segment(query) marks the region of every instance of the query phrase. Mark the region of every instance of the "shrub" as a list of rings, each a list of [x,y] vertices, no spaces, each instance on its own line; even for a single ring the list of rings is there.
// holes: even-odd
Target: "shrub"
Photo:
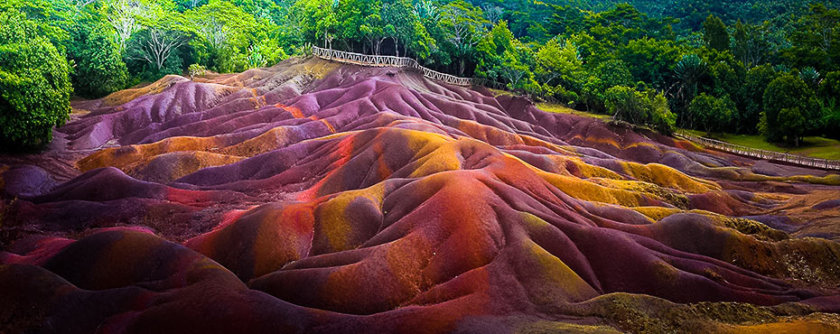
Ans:
[[[120,54],[119,47],[106,32],[99,29],[76,35],[77,42],[82,46],[78,49],[74,48],[72,56],[75,60],[76,67],[72,77],[73,84],[76,94],[87,97],[96,98],[106,95],[123,88],[127,85],[129,78],[127,67]]]
[[[194,77],[199,76],[204,76],[206,73],[206,68],[203,66],[199,64],[192,64],[188,66],[188,71],[191,81]]]
[[[606,91],[611,87],[618,86],[627,86],[632,85],[632,75],[623,62],[619,60],[610,60],[598,65],[587,79],[583,86],[582,93],[582,102],[586,105],[588,110],[598,112],[602,112],[606,111],[605,98]]]
[[[49,40],[37,34],[37,25],[18,12],[11,11],[0,14],[0,141],[5,148],[30,149],[41,147],[52,140],[52,128],[63,124],[68,118],[70,107],[69,102],[72,89],[69,78],[70,68],[66,60]]]
[[[813,90],[798,76],[791,74],[786,74],[775,79],[768,85],[764,93],[764,110],[759,126],[761,131],[769,141],[778,141],[785,140],[789,143],[797,144],[802,136],[818,128],[821,120],[819,103]],[[802,131],[792,131],[790,122],[794,121]],[[805,121],[799,125],[800,118],[795,115],[800,113]],[[783,109],[788,109],[783,117],[779,117]]]
[[[605,102],[608,112],[613,115],[614,119],[622,120],[639,125],[648,125],[661,132],[669,135],[673,132],[676,119],[676,115],[671,112],[667,100],[662,93],[649,89],[642,91],[638,91],[633,88],[622,86],[614,86],[605,92]]]
[[[715,132],[722,132],[728,128],[735,113],[735,103],[727,96],[719,98],[703,93],[692,100],[688,108],[689,113],[693,115],[696,119],[700,121],[702,129],[708,133]]]

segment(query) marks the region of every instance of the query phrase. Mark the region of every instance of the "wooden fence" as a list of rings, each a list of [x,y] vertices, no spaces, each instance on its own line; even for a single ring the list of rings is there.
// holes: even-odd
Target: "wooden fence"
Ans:
[[[325,49],[313,46],[312,51],[314,55],[322,59],[343,63],[365,66],[382,67],[392,67],[409,68],[421,72],[425,77],[450,84],[462,86],[472,86],[480,82],[471,78],[459,77],[429,69],[422,66],[414,59],[401,57],[368,55],[329,49]]]
[[[772,161],[782,162],[801,166],[825,169],[830,170],[840,170],[840,160],[832,160],[815,158],[778,152],[764,150],[746,147],[703,137],[698,137],[683,131],[680,131],[675,135],[684,139],[718,150],[744,156]]]

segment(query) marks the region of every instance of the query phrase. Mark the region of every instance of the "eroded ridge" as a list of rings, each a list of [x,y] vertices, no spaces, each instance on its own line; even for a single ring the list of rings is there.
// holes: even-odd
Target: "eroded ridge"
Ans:
[[[334,332],[641,331],[686,331],[840,330],[840,247],[838,240],[840,176],[822,171],[778,165],[704,150],[686,141],[606,124],[599,120],[542,112],[526,99],[437,83],[400,69],[341,66],[316,59],[292,59],[273,67],[191,81],[172,75],[146,87],[118,92],[101,100],[78,102],[72,122],[57,130],[57,144],[42,155],[0,159],[3,247],[0,260],[0,325],[12,332],[34,330],[49,332]]]

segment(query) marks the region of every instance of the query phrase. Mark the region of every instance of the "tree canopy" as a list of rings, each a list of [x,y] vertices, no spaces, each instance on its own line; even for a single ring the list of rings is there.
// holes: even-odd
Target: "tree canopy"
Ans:
[[[0,3],[0,10],[8,17],[23,17],[34,32],[31,48],[53,48],[66,69],[75,95],[94,99],[142,81],[152,81],[168,74],[186,75],[190,68],[225,73],[274,64],[290,56],[303,56],[312,45],[363,53],[414,58],[426,67],[460,76],[472,76],[498,82],[501,86],[537,98],[565,103],[574,108],[605,113],[621,103],[608,99],[623,94],[645,102],[660,102],[660,94],[680,127],[765,134],[769,139],[794,143],[805,134],[839,136],[840,109],[833,86],[840,68],[840,10],[831,2],[775,0],[739,0],[662,2],[650,0],[555,0],[540,2],[520,0],[340,0],[111,0],[89,1],[59,0],[11,0]],[[777,78],[784,76],[789,88],[797,88],[786,96],[808,105],[767,104],[766,93]],[[778,124],[790,122],[805,132],[786,134],[790,128]],[[21,80],[40,82],[45,79],[23,76]],[[806,123],[802,126],[798,114],[804,115]],[[699,109],[715,109],[711,115]],[[628,88],[642,95],[629,94]]]
[[[58,50],[42,32],[37,23],[26,18],[23,14],[10,11],[0,13],[0,141],[5,147],[36,148],[51,141],[53,126],[62,125],[68,118],[70,109],[69,100],[72,89],[69,77],[70,69],[65,59]]]

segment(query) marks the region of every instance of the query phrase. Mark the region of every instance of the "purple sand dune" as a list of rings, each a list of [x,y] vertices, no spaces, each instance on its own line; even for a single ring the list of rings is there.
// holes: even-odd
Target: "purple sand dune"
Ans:
[[[542,112],[528,99],[432,82],[416,72],[339,65],[317,60],[292,59],[270,68],[194,81],[172,75],[145,88],[119,92],[102,100],[75,102],[76,108],[88,110],[57,131],[64,140],[38,158],[0,161],[1,194],[0,306],[0,332],[144,333],[157,332],[295,332],[350,333],[413,332],[417,333],[612,330],[644,332],[650,319],[665,332],[692,329],[715,332],[754,326],[750,313],[770,314],[760,322],[787,328],[822,329],[833,324],[811,312],[840,312],[840,243],[839,176],[816,170],[793,168],[705,150],[680,140],[573,115]],[[58,161],[73,168],[42,168]],[[755,312],[728,312],[734,307]]]

